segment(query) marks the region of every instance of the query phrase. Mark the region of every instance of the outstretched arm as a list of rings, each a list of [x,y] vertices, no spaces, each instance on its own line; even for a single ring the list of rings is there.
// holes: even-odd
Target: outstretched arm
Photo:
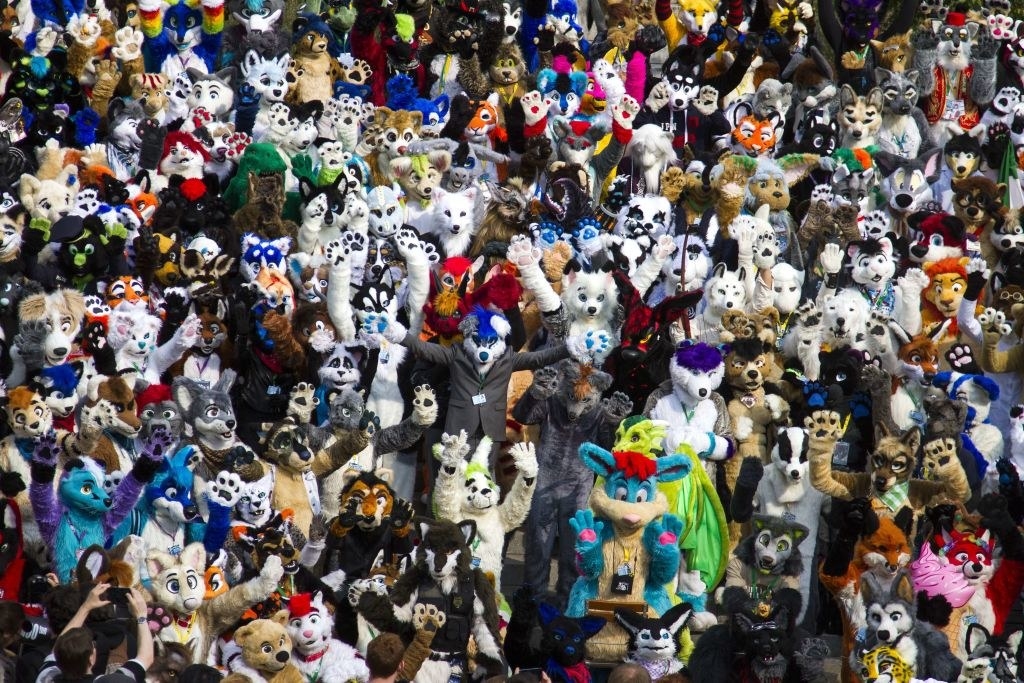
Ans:
[[[57,462],[57,449],[55,432],[51,431],[36,441],[31,464],[31,481],[29,487],[29,498],[41,536],[52,549],[59,522],[61,507],[56,497],[53,484]]]
[[[832,459],[835,447],[840,435],[839,431],[841,422],[839,414],[831,411],[816,411],[807,420],[809,443],[808,454],[810,461],[811,484],[821,492],[838,499],[849,500],[854,497],[852,489],[856,481],[853,475],[832,471]]]
[[[259,575],[232,588],[227,592],[211,600],[204,602],[200,609],[204,609],[210,620],[210,628],[213,633],[220,633],[231,627],[237,620],[240,614],[257,603],[267,599],[277,588],[284,573],[280,558],[272,554],[266,560]]]
[[[510,450],[515,465],[519,473],[512,486],[499,508],[499,517],[506,534],[523,525],[529,512],[535,488],[535,482],[538,471],[538,466],[534,446],[531,442],[521,442],[513,445]]]
[[[141,495],[145,484],[152,480],[165,456],[170,454],[170,448],[176,441],[169,431],[163,428],[156,428],[144,445],[142,452],[136,460],[131,470],[122,480],[113,494],[113,508],[106,515],[104,522],[104,533],[108,537],[133,510]]]
[[[435,485],[433,501],[438,518],[458,521],[460,516],[459,484],[462,479],[462,473],[466,457],[469,453],[468,436],[464,429],[457,435],[442,434],[440,443],[434,445],[433,452],[436,459],[440,461],[441,465]],[[479,447],[490,444],[490,439],[484,436]]]

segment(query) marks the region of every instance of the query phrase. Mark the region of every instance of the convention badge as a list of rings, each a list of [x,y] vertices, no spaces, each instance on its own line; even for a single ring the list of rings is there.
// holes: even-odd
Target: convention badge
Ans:
[[[611,583],[611,591],[616,594],[627,595],[631,593],[633,589],[634,576],[629,563],[624,561],[618,567]]]
[[[961,100],[950,98],[946,102],[942,117],[943,119],[953,121],[957,120],[964,115],[966,110],[964,102]]]
[[[281,394],[281,387],[272,384],[268,386],[266,390],[266,394],[270,396],[275,396]]]
[[[477,556],[473,556],[471,562],[471,564],[472,568],[476,569],[480,568],[481,564],[481,558]]]
[[[487,399],[484,393],[480,393],[473,396],[472,401],[474,406],[479,406],[485,404]]]
[[[175,543],[169,550],[169,554],[175,557],[179,556],[183,550],[181,546]]]
[[[787,510],[781,515],[783,519],[788,522],[795,522],[797,519],[796,515]]]
[[[747,394],[739,398],[742,404],[749,409],[755,405],[756,401],[756,397],[752,394]]]
[[[849,443],[840,441],[835,444],[832,460],[833,467],[838,467],[845,468],[848,466],[849,448],[850,448]]]

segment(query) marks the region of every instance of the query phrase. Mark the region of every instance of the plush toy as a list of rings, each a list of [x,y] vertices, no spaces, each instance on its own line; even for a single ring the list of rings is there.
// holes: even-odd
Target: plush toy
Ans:
[[[370,677],[366,664],[357,651],[333,637],[333,617],[324,602],[322,593],[312,594],[300,594],[292,596],[288,603],[288,621],[285,627],[293,645],[290,662],[304,677],[325,680],[332,678],[345,681],[354,680],[364,682]]]
[[[685,602],[673,607],[657,618],[644,617],[634,612],[617,608],[615,615],[616,620],[629,634],[630,640],[627,652],[627,662],[639,664],[647,670],[653,679],[676,673],[682,669],[692,650],[692,644],[685,629],[693,609]]]
[[[683,530],[680,518],[668,513],[667,498],[655,488],[657,483],[674,481],[689,475],[691,460],[684,455],[669,455],[655,460],[636,452],[609,452],[589,442],[580,446],[580,456],[589,468],[605,479],[593,488],[587,509],[579,510],[570,522],[574,533],[580,575],[572,589],[566,614],[573,617],[584,616],[589,599],[645,601],[659,616],[672,606],[664,584],[674,579],[678,571],[680,554],[678,540]],[[617,627],[609,624],[589,650],[592,657],[620,657],[625,642]],[[625,499],[619,499],[617,490],[625,489]]]
[[[469,519],[475,522],[477,532],[472,547],[474,565],[493,579],[495,587],[500,586],[504,538],[524,522],[529,511],[535,489],[534,485],[539,469],[533,445],[529,442],[513,444],[510,452],[518,472],[514,483],[499,506],[500,490],[490,474],[489,459],[492,448],[491,440],[484,435],[467,464],[466,457],[469,453],[468,436],[464,429],[458,435],[442,435],[441,443],[435,446],[435,456],[442,464],[436,480],[433,501],[438,518],[458,522]]]
[[[138,459],[110,495],[104,489],[104,472],[96,462],[88,458],[73,459],[67,463],[57,485],[53,485],[58,456],[56,435],[51,432],[37,439],[32,456],[32,481],[29,488],[29,495],[41,536],[50,548],[58,576],[64,581],[68,580],[77,562],[78,553],[94,543],[104,544],[136,504],[145,484],[152,479],[170,441],[170,437],[165,431],[157,431],[151,435]]]
[[[424,680],[438,680],[470,671],[467,646],[470,635],[475,639],[477,649],[474,658],[477,667],[493,673],[502,665],[502,655],[499,644],[497,603],[493,586],[480,570],[472,567],[469,543],[473,541],[474,525],[470,520],[458,525],[442,520],[419,524],[421,540],[413,566],[399,577],[387,598],[372,592],[362,593],[358,609],[378,628],[412,637],[410,618],[415,605],[433,605],[446,615],[446,628],[435,635],[431,647],[438,655],[423,663],[419,675]]]
[[[243,673],[249,670],[256,672],[261,678],[269,683],[302,683],[306,678],[291,661],[292,640],[286,627],[289,621],[289,611],[281,610],[271,618],[253,620],[236,630],[233,635],[234,642],[240,647],[239,661],[230,663],[229,670],[237,670]]]
[[[920,74],[920,93],[925,100],[925,114],[938,144],[943,145],[953,136],[969,131],[980,122],[981,109],[993,101],[996,89],[996,54],[999,43],[986,31],[978,32],[983,27],[973,22],[967,22],[964,13],[949,11],[943,24],[915,32],[913,40],[914,52],[913,64]]]

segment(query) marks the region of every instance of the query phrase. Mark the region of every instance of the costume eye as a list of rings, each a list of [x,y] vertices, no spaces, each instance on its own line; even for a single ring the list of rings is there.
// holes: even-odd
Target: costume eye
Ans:
[[[168,487],[164,493],[167,498],[173,498],[177,496],[178,492],[176,488],[172,487]]]
[[[91,495],[93,490],[93,486],[87,483],[82,486],[80,490],[83,495]]]
[[[637,491],[635,498],[635,502],[640,503],[647,502],[648,498],[648,493],[646,489],[641,489]]]
[[[628,496],[627,488],[623,486],[616,487],[614,498],[616,500],[622,501],[626,501]]]

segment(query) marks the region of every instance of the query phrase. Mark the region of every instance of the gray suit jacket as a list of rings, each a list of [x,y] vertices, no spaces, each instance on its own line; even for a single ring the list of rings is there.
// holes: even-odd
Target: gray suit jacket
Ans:
[[[486,376],[480,377],[477,363],[459,343],[448,347],[422,341],[408,333],[401,343],[421,359],[448,366],[450,370],[450,397],[445,428],[446,433],[455,434],[464,429],[470,437],[485,435],[497,442],[504,441],[506,432],[506,418],[508,385],[513,372],[527,369],[532,370],[547,366],[569,356],[564,344],[532,352],[516,352],[508,350],[494,362]],[[485,401],[478,405],[474,404],[473,397],[482,394]]]

